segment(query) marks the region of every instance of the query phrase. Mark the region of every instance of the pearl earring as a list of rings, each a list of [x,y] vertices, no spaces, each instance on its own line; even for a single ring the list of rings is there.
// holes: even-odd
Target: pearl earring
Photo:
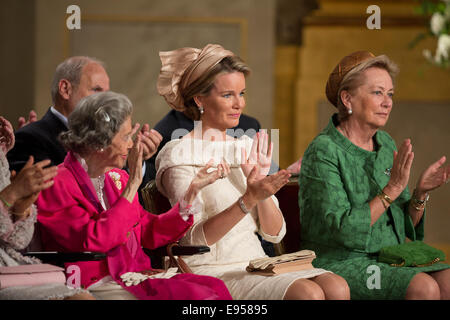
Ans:
[[[200,106],[198,108],[201,115],[205,114],[204,113],[204,108]]]
[[[353,113],[351,108],[350,110],[349,108],[348,113],[350,115]]]

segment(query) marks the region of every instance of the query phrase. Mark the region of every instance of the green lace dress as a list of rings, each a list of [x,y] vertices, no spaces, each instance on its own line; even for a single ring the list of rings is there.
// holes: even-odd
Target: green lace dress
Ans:
[[[317,257],[313,263],[315,267],[329,270],[345,278],[349,285],[352,299],[404,299],[410,280],[419,272],[431,272],[450,268],[448,264],[438,263],[424,267],[392,267],[387,264],[377,262],[377,252],[383,247],[405,242],[406,237],[412,240],[423,240],[425,214],[415,228],[407,211],[410,195],[407,187],[403,192],[380,218],[371,226],[369,202],[388,184],[393,160],[393,152],[396,148],[394,141],[386,132],[380,130],[375,134],[376,151],[369,152],[354,145],[336,129],[338,115],[334,114],[328,125],[309,145],[304,155],[299,180],[299,199],[301,227],[301,248],[315,250]]]

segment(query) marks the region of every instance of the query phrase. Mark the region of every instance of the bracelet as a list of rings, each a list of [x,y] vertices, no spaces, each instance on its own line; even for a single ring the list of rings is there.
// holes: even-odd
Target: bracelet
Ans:
[[[413,194],[412,200],[414,208],[419,211],[424,209],[429,198],[430,197],[428,193],[426,193],[426,196],[424,200],[420,200],[415,197],[416,191],[416,189],[414,189]]]
[[[380,196],[384,198],[383,199],[387,201],[390,206],[393,202],[391,198],[385,193],[383,192],[385,191],[381,190]]]
[[[388,209],[388,205],[387,207],[384,201],[384,196],[383,198],[382,194],[378,194],[377,196],[377,198],[378,196],[381,201],[386,211]]]
[[[11,208],[12,206],[12,204],[8,203],[4,198],[0,196],[0,199],[4,204],[7,208]]]
[[[25,211],[21,213],[11,212],[9,213],[12,215],[17,219],[19,219],[19,220],[28,218],[31,214],[32,213],[30,207],[25,210]]]
[[[413,208],[417,210],[418,211],[424,210],[425,208],[425,206],[423,205],[415,206],[417,205],[412,204]]]
[[[246,214],[249,214],[250,212],[245,205],[241,196],[238,200],[239,207],[240,207],[242,211]]]

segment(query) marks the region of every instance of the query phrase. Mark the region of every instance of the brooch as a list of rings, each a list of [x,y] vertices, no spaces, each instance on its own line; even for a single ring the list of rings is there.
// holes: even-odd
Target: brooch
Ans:
[[[390,176],[391,174],[391,169],[393,168],[387,168],[384,172],[385,175]]]
[[[111,177],[115,184],[118,189],[121,190],[122,186],[120,179],[120,174],[116,172],[110,172],[109,175]]]

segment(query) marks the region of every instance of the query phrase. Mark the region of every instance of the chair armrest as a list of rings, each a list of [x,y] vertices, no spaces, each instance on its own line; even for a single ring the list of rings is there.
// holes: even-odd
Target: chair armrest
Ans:
[[[210,248],[207,246],[181,246],[177,245],[172,247],[172,251],[173,255],[178,256],[184,256],[200,254],[210,252]],[[167,246],[163,246],[156,249],[151,249],[143,248],[145,253],[150,256],[157,257],[162,257],[167,256],[169,255],[167,251]]]
[[[23,254],[26,256],[30,256],[35,257],[46,263],[64,264],[66,262],[89,261],[94,261],[101,260],[106,258],[106,254],[98,252],[67,252],[45,251],[40,251],[38,252],[27,252]]]

